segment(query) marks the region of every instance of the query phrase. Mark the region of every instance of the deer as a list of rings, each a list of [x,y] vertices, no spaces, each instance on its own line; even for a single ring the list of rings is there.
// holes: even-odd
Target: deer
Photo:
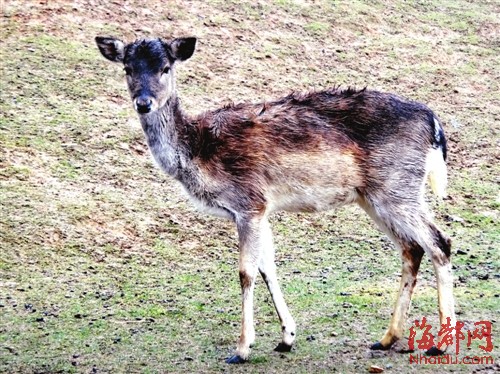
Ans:
[[[186,115],[177,94],[175,73],[178,63],[188,60],[194,53],[197,41],[195,37],[139,39],[128,44],[117,38],[97,36],[95,40],[102,55],[112,62],[123,64],[128,88],[134,108],[137,113],[152,157],[161,170],[179,182],[193,202],[201,211],[233,221],[237,228],[239,254],[238,265],[242,307],[241,330],[234,354],[225,360],[230,364],[240,364],[248,361],[255,338],[253,306],[255,282],[259,272],[267,286],[281,325],[281,341],[274,350],[280,352],[290,352],[296,337],[296,324],[289,310],[278,282],[273,240],[269,217],[275,211],[300,212],[319,212],[354,203],[361,207],[394,244],[401,256],[402,272],[399,289],[389,326],[380,340],[369,347],[373,350],[389,350],[402,336],[423,253],[429,256],[436,276],[440,324],[456,323],[454,307],[450,238],[434,223],[424,198],[427,180],[436,196],[445,197],[447,181],[447,142],[440,120],[426,105],[391,94],[373,90],[335,87],[320,91],[295,92],[273,101],[231,104],[193,116]],[[449,345],[438,338],[438,343],[425,352],[429,355],[442,355]]]

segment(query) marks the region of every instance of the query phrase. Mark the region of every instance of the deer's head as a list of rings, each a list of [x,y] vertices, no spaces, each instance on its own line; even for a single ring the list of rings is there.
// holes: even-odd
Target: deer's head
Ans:
[[[192,37],[186,38],[178,38],[168,42],[158,39],[143,39],[127,44],[118,39],[107,37],[96,37],[95,39],[100,51],[104,57],[113,62],[123,63],[129,91],[136,111],[140,114],[146,114],[161,108],[175,92],[175,71],[174,66],[177,61],[184,61],[191,57],[195,50],[196,38]]]

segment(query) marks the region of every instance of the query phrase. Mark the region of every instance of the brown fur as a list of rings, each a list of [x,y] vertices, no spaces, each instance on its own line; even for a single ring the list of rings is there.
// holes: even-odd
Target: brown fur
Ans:
[[[368,190],[387,190],[383,182],[400,170],[405,174],[401,176],[422,180],[425,173],[425,154],[432,144],[432,127],[419,125],[427,120],[433,113],[420,104],[405,101],[392,95],[375,92],[333,89],[328,91],[294,94],[280,100],[263,104],[241,104],[228,106],[213,112],[208,112],[190,120],[188,125],[178,130],[186,132],[185,140],[192,153],[193,161],[202,174],[221,189],[231,188],[236,190],[241,198],[235,209],[252,211],[261,210],[263,205],[269,204],[269,189],[286,191],[302,185],[317,186],[323,188],[329,184],[339,189],[337,196],[332,196],[331,207],[349,201],[346,193],[354,191],[363,193]],[[395,185],[392,192],[404,199],[418,196],[418,190],[399,190]],[[319,210],[305,205],[302,210],[313,211]],[[420,188],[420,183],[414,183],[415,188]],[[219,191],[212,191],[215,196]]]

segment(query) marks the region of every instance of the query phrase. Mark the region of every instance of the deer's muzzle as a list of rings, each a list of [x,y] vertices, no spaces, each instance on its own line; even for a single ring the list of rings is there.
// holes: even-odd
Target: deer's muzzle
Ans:
[[[151,112],[153,108],[153,99],[149,97],[145,96],[139,96],[141,97],[137,97],[134,101],[134,105],[137,112],[141,114],[145,114]]]

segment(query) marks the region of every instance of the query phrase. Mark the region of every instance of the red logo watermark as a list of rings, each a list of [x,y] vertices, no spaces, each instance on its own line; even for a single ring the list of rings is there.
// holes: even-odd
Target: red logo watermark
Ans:
[[[466,323],[459,321],[453,326],[449,317],[446,323],[442,324],[437,336],[438,338],[436,343],[435,337],[430,331],[432,327],[427,321],[424,316],[421,321],[415,319],[414,324],[410,329],[409,343],[409,349],[413,351],[416,344],[419,349],[427,350],[436,347],[442,351],[453,346],[455,347],[455,357],[449,354],[437,356],[414,355],[410,354],[410,363],[424,364],[492,364],[494,359],[490,356],[475,356],[471,357],[467,356],[461,359],[458,358],[462,341],[466,342],[466,346],[470,347],[473,341],[477,340],[483,343],[478,346],[481,350],[489,353],[493,351],[492,332],[492,323],[488,321],[480,321],[473,324],[474,330],[462,331]],[[421,338],[416,340],[417,332],[421,332]]]

